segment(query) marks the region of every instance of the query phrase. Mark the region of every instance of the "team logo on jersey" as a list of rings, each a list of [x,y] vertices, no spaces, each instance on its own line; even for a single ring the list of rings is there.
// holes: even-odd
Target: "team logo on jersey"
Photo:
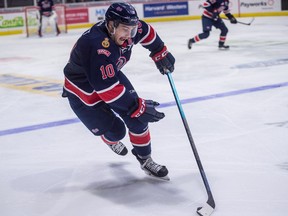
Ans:
[[[117,65],[117,69],[120,70],[121,70],[122,67],[127,63],[127,59],[123,56],[120,56],[116,64]]]
[[[102,45],[104,48],[108,48],[110,45],[109,39],[107,38],[106,38],[102,41]]]

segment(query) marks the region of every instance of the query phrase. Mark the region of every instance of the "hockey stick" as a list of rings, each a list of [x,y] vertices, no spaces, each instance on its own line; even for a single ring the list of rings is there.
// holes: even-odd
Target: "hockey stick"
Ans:
[[[251,25],[252,23],[255,19],[254,16],[251,21],[248,23],[242,22],[237,20],[237,23],[245,25]],[[222,18],[222,19],[226,20],[230,20],[227,18]]]
[[[207,216],[211,215],[215,208],[215,202],[210,188],[208,182],[207,178],[205,173],[198,153],[190,130],[179,98],[176,89],[172,76],[170,72],[167,73],[167,74],[169,81],[175,100],[185,128],[190,144],[200,172],[203,181],[208,195],[208,200],[206,204],[202,207],[197,208],[197,213],[201,216]]]

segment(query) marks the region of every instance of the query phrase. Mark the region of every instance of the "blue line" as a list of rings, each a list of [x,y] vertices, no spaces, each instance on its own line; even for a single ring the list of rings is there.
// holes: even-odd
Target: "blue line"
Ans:
[[[226,97],[232,96],[249,93],[266,90],[283,87],[287,87],[288,86],[288,82],[283,83],[275,84],[263,86],[252,88],[239,90],[221,93],[210,95],[193,98],[190,98],[181,100],[181,104],[192,103],[208,100]],[[159,107],[160,108],[168,107],[177,105],[175,101],[172,102],[162,103],[161,104]]]
[[[220,98],[233,96],[237,95],[250,93],[272,89],[283,87],[287,87],[288,86],[288,82],[284,82],[284,83],[275,84],[263,86],[252,88],[233,91],[221,93],[210,95],[192,98],[185,99],[181,100],[181,104],[193,103],[207,100],[216,99]],[[31,131],[54,127],[81,122],[76,118],[72,118],[74,119],[69,119],[58,121],[51,122],[23,127],[5,130],[0,131],[0,136],[2,136],[21,133]],[[163,108],[177,105],[175,101],[171,102],[162,103],[159,107],[159,108]]]
[[[70,124],[77,123],[81,120],[79,120],[76,118],[72,119],[70,119],[58,121],[45,123],[41,124],[28,126],[24,127],[17,128],[5,130],[0,131],[0,136],[2,136],[14,134],[31,131],[47,128],[60,126]]]

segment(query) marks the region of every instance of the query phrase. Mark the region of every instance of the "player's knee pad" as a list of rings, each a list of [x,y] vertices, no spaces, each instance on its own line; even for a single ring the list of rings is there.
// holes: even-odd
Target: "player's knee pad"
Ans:
[[[126,130],[125,126],[123,122],[120,118],[116,117],[113,123],[111,128],[108,131],[103,134],[109,141],[118,141],[124,138],[126,134]]]

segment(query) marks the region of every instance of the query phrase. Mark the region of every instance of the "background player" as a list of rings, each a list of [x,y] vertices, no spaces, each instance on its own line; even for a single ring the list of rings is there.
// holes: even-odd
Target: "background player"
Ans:
[[[57,36],[61,33],[57,23],[57,14],[53,10],[54,4],[53,0],[38,0],[37,4],[39,8],[40,14],[40,23],[38,33],[39,37],[42,37],[42,29],[45,29],[47,24],[49,23],[51,26],[54,32],[56,32],[56,36]]]
[[[140,163],[142,169],[149,175],[168,180],[168,168],[153,161],[151,157],[151,139],[148,124],[150,122],[156,122],[165,117],[164,113],[159,112],[154,108],[160,104],[151,100],[145,100],[138,96],[136,91],[129,80],[122,71],[123,66],[129,61],[133,45],[139,43],[151,52],[150,56],[155,62],[157,67],[163,75],[168,71],[173,72],[175,59],[166,47],[152,26],[138,19],[137,13],[134,7],[127,3],[113,3],[108,9],[105,15],[105,20],[96,24],[88,30],[79,38],[71,52],[70,59],[64,69],[65,79],[63,96],[68,98],[71,108],[86,127],[96,136],[101,136],[102,140],[118,155],[127,155],[127,149],[121,141],[126,136],[126,126],[128,129],[128,134],[133,147],[132,152]]]
[[[200,40],[208,38],[212,29],[212,25],[213,26],[221,31],[218,45],[219,49],[229,49],[229,46],[225,45],[224,45],[228,31],[228,29],[219,15],[222,11],[230,21],[232,24],[236,24],[237,22],[236,18],[230,13],[229,6],[229,0],[208,0],[202,5],[204,9],[202,16],[202,24],[203,32],[188,40],[188,49],[192,49],[192,44],[200,41]]]

